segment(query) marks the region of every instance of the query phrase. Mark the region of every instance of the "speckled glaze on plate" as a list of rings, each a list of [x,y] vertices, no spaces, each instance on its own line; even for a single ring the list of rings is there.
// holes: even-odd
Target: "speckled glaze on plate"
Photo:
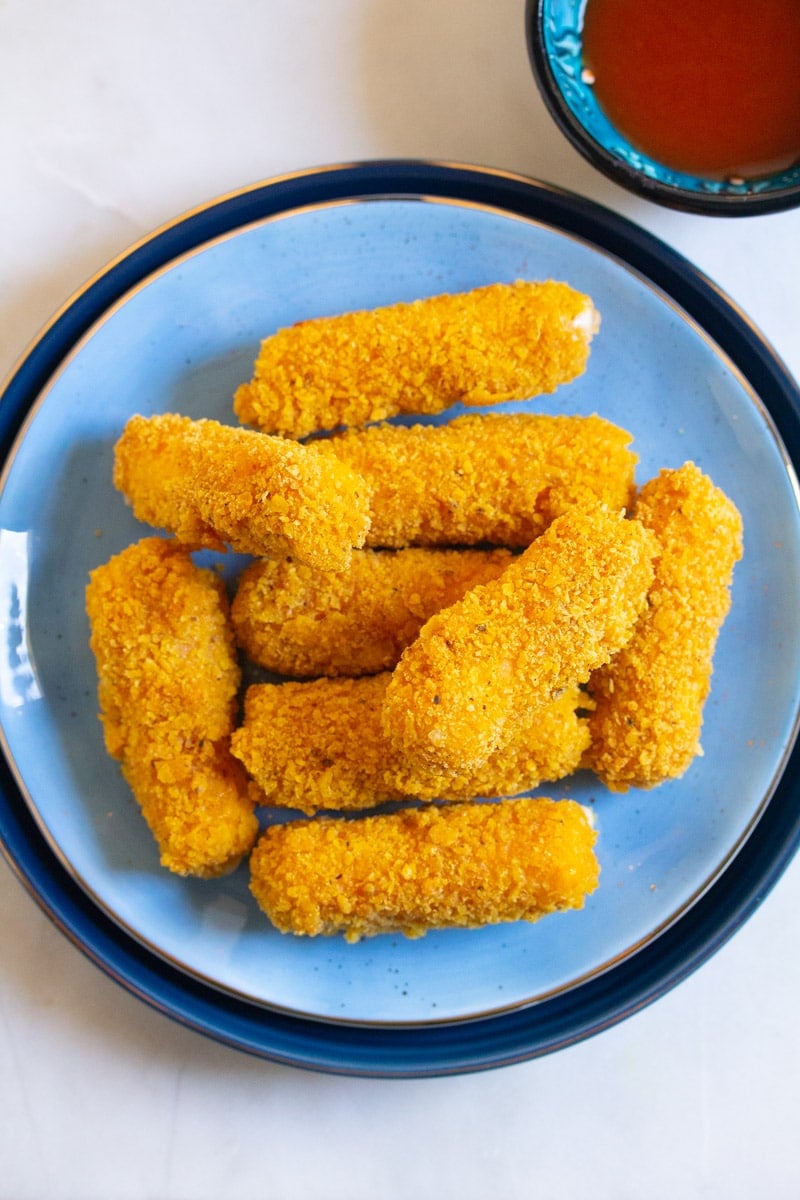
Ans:
[[[597,206],[523,179],[491,171],[413,162],[368,164],[311,172],[263,184],[199,209],[142,243],[88,286],[42,335],[9,383],[0,412],[7,463],[0,500],[0,573],[8,632],[0,669],[0,721],[5,749],[0,831],[8,858],[55,921],[110,974],[165,1012],[228,1043],[299,1065],[370,1074],[428,1074],[490,1066],[543,1052],[604,1027],[671,986],[730,934],[781,869],[797,842],[796,806],[786,811],[785,789],[792,786],[800,658],[794,603],[800,580],[800,525],[792,461],[798,442],[796,389],[767,345],[709,282],[655,239]],[[602,885],[583,910],[529,925],[434,933],[419,942],[383,936],[351,947],[338,940],[300,940],[275,934],[248,895],[246,867],[215,883],[180,880],[160,870],[150,835],[102,744],[83,596],[88,570],[149,529],[136,523],[111,484],[112,445],[130,413],[174,410],[234,422],[229,401],[237,384],[248,377],[260,336],[293,319],[518,277],[562,277],[593,296],[604,317],[585,378],[532,407],[544,412],[601,413],[632,430],[641,480],[691,457],[734,497],[745,518],[746,554],[736,573],[733,609],[720,640],[704,735],[705,754],[682,780],[653,792],[611,796],[587,774],[551,790],[591,804],[598,824]],[[221,558],[230,578],[241,562]]]

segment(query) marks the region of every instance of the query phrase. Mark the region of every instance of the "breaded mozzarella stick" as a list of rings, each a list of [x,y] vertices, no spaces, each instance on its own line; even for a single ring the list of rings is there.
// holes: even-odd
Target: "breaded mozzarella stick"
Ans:
[[[461,598],[470,587],[498,576],[510,560],[510,552],[499,548],[494,551],[413,548],[382,552],[363,550],[354,552],[348,569],[326,573],[289,559],[261,560],[247,567],[241,574],[231,608],[232,625],[238,642],[252,661],[271,671],[290,677],[305,677],[370,674],[391,669],[431,614]]]
[[[578,711],[587,699],[577,687],[570,687],[521,724],[514,738],[477,770],[459,775],[412,771],[403,757],[393,753],[381,730],[381,710],[390,674],[386,672],[373,676],[252,685],[246,693],[244,721],[233,734],[231,747],[261,790],[265,805],[296,808],[309,814],[319,810],[360,810],[403,798],[456,800],[516,795],[548,782],[558,781],[578,769],[589,742],[587,720]]]
[[[700,742],[704,705],[710,689],[714,652],[719,632],[731,605],[730,588],[734,567],[742,554],[742,522],[734,503],[690,461],[677,470],[664,470],[642,488],[635,510],[638,520],[656,535],[659,547],[655,565],[655,578],[645,609],[628,644],[609,663],[591,676],[590,687],[597,705],[591,719],[592,745],[586,762],[612,791],[624,791],[631,787],[649,788],[683,774],[697,754],[702,753]]]
[[[221,581],[213,572],[195,567],[188,550],[174,542],[151,537],[129,547],[92,572],[85,597],[98,673],[98,694],[107,751],[122,764],[123,773],[158,844],[162,865],[179,874],[212,877],[230,870],[252,846],[258,830],[252,793],[241,766],[228,752],[240,674],[227,617],[227,605]]]
[[[358,426],[400,414],[435,414],[458,402],[474,406],[550,393],[585,370],[591,340],[600,322],[591,300],[562,282],[519,282],[512,284],[495,284],[463,293],[439,295],[407,303],[306,320],[281,329],[261,343],[252,381],[237,389],[233,408],[242,421],[270,433],[298,438],[343,426]]]
[[[560,518],[495,580],[472,589],[459,602],[433,616],[402,655],[385,693],[382,721],[385,734],[394,752],[405,756],[412,770],[432,769],[457,773],[478,768],[503,742],[506,724],[547,704],[561,688],[584,680],[628,641],[652,581],[655,539],[640,523],[597,509],[573,509]]]
[[[130,502],[136,518],[174,533],[179,540],[192,546],[223,550],[226,543],[239,552],[260,556],[292,554],[314,566],[334,570],[347,564],[353,547],[362,546],[368,524],[367,495],[363,481],[346,465],[322,460],[299,444],[206,420],[196,420],[170,413],[149,417],[135,416],[129,420],[115,448],[114,483]]]
[[[334,457],[364,478],[369,491],[371,521],[365,544],[371,547],[399,547],[415,545],[467,546],[485,542],[508,547],[526,547],[559,515],[574,506],[601,502],[613,510],[626,509],[633,500],[636,456],[630,449],[631,434],[596,415],[587,417],[528,414],[469,414],[444,425],[378,426],[311,442],[308,448],[326,458]]]
[[[572,800],[520,799],[496,803],[431,806],[358,819],[324,818],[269,827],[257,843],[250,860],[252,893],[270,920],[282,932],[310,936],[343,934],[347,942],[391,931],[418,938],[430,930],[454,927],[471,928],[515,920],[535,921],[558,910],[579,909],[598,884],[599,867],[594,850],[596,835],[586,811]]]

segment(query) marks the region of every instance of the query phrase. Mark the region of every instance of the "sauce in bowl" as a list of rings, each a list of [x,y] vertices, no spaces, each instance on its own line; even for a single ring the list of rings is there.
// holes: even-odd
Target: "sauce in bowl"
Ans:
[[[583,31],[584,78],[591,80],[598,103],[619,132],[645,154],[672,169],[703,177],[732,181],[784,170],[800,161],[800,0],[593,0],[587,0]]]

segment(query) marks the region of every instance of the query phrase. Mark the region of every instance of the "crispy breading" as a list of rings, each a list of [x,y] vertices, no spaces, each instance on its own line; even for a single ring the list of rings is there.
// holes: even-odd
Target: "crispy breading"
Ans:
[[[223,550],[228,543],[234,550],[253,555],[294,555],[299,559],[326,570],[346,566],[353,547],[362,546],[368,524],[368,494],[363,482],[347,465],[322,459],[297,443],[219,424],[168,413],[147,418],[139,415],[130,418],[115,448],[114,483],[132,505],[136,518],[171,532],[188,545]]]
[[[394,752],[406,755],[410,769],[462,772],[479,767],[504,740],[506,724],[547,704],[561,688],[584,681],[628,641],[652,581],[655,538],[641,523],[601,509],[574,509],[561,516],[495,580],[471,589],[462,600],[431,617],[415,640],[403,653],[386,690],[382,716],[384,731]]]
[[[549,393],[583,373],[599,318],[589,297],[558,281],[535,282],[519,281],[513,284],[495,284],[463,293],[446,294],[383,307],[306,320],[281,329],[262,341],[251,382],[242,385],[234,396],[234,409],[241,420],[268,432],[297,438],[343,426],[358,426],[403,413],[435,414],[458,402],[475,406]]]
[[[347,569],[336,572],[320,572],[292,559],[259,560],[242,571],[231,607],[231,618],[237,641],[252,661],[271,671],[290,677],[304,677],[371,674],[393,668],[402,652],[431,614],[461,598],[470,587],[498,576],[510,560],[510,552],[501,548],[491,551],[413,548],[394,551],[356,550]]]
[[[526,547],[558,516],[572,507],[600,501],[613,510],[626,508],[633,502],[636,456],[630,448],[631,434],[596,415],[587,417],[492,413],[465,415],[443,425],[380,425],[310,442],[308,447],[325,458],[334,457],[365,478],[369,492],[371,521],[365,544],[372,547],[400,547],[414,545],[468,546],[484,542],[507,547]]]
[[[343,934],[348,942],[390,931],[416,938],[435,928],[466,928],[522,920],[533,922],[552,912],[581,908],[598,883],[599,867],[594,850],[596,835],[586,811],[574,801],[541,798],[403,809],[399,812],[356,819],[332,818],[296,821],[267,828],[250,856],[251,891],[271,922],[283,932],[309,936]]]
[[[231,747],[262,791],[264,804],[298,809],[309,814],[321,810],[358,810],[405,798],[456,800],[515,795],[566,776],[579,768],[589,740],[587,719],[579,711],[586,703],[586,696],[572,686],[526,721],[521,721],[514,737],[477,770],[461,775],[411,772],[405,758],[393,752],[382,733],[381,708],[390,675],[386,673],[358,678],[328,678],[279,684],[256,684],[247,689],[243,722],[232,736]]]
[[[655,579],[632,639],[609,664],[593,674],[589,685],[597,703],[591,719],[592,743],[587,762],[612,791],[624,791],[631,787],[649,788],[683,774],[701,750],[700,739],[704,705],[710,690],[714,653],[720,629],[730,608],[733,568],[742,555],[742,521],[735,504],[690,461],[677,470],[665,470],[644,485],[635,507],[636,517],[657,536],[659,549],[655,564]]]
[[[85,600],[91,628],[90,644],[97,663],[100,712],[107,751],[118,760],[158,844],[163,865],[176,873],[212,877],[231,869],[252,846],[258,830],[252,790],[239,763],[229,753],[240,676],[222,583],[212,571],[195,566],[187,549],[176,542],[153,537],[130,546],[91,573]]]

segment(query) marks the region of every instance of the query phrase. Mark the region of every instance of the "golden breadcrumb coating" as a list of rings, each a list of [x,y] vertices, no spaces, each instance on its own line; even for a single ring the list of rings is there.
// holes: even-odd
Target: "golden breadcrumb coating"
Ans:
[[[186,547],[154,537],[135,543],[92,572],[85,598],[98,674],[98,694],[107,751],[118,760],[160,848],[162,864],[178,874],[212,877],[231,869],[252,846],[258,830],[251,790],[240,764],[230,755],[229,747],[240,677],[222,583],[214,573],[195,566]]]
[[[333,456],[365,478],[370,495],[371,524],[364,544],[374,547],[401,547],[411,545],[474,545],[483,541],[509,547],[527,547],[557,516],[574,506],[599,501],[614,510],[627,508],[633,500],[636,456],[630,449],[631,434],[596,415],[588,417],[493,413],[465,415],[443,425],[397,426],[386,424],[311,442],[308,447],[326,458]]]
[[[402,413],[433,414],[454,404],[485,405],[547,393],[583,374],[599,318],[589,297],[558,281],[495,284],[463,293],[439,295],[411,302],[302,321],[281,329],[262,342],[251,382],[242,385],[234,396],[234,409],[241,420],[270,433],[299,438],[318,431],[362,425]]]
[[[659,550],[655,564],[655,579],[632,639],[609,664],[593,674],[589,684],[597,705],[591,719],[592,743],[587,762],[612,791],[624,791],[631,787],[649,788],[683,774],[700,750],[700,738],[704,704],[710,689],[714,652],[719,632],[730,606],[730,588],[734,567],[742,554],[742,522],[734,503],[690,461],[677,470],[664,470],[642,488],[635,510],[638,520],[657,536]]]
[[[455,927],[469,928],[517,920],[534,921],[559,910],[580,909],[598,884],[599,867],[594,850],[596,835],[586,811],[574,801],[543,798],[405,809],[395,813],[355,819],[327,818],[271,826],[259,840],[250,858],[252,894],[279,931],[308,936],[343,934],[348,942],[390,931],[417,938],[430,930]]]
[[[319,810],[358,810],[376,806],[385,801],[407,798],[456,800],[514,795],[567,776],[578,768],[589,745],[588,722],[578,711],[587,701],[577,687],[570,687],[527,720],[521,720],[516,735],[477,770],[460,775],[412,772],[403,757],[393,752],[382,732],[381,709],[390,675],[386,673],[358,678],[323,678],[308,681],[252,685],[246,693],[244,723],[233,733],[231,747],[262,791],[264,804],[295,808],[310,814]]]
[[[234,550],[253,555],[293,555],[324,570],[346,566],[353,548],[363,544],[368,522],[368,496],[363,483],[347,465],[323,460],[299,444],[207,420],[196,420],[169,413],[148,418],[135,416],[129,420],[115,448],[114,483],[132,505],[136,518],[171,532],[188,545],[222,550],[227,542]]]
[[[411,769],[461,772],[478,767],[503,742],[505,726],[523,712],[533,713],[565,686],[584,681],[629,639],[653,578],[654,537],[639,523],[597,508],[588,511],[575,508],[560,517],[494,581],[475,587],[460,601],[430,618],[415,641],[404,651],[387,687],[382,716],[384,731],[394,752],[406,755]]]
[[[230,611],[236,640],[254,663],[284,676],[303,677],[371,674],[391,668],[431,614],[461,598],[470,587],[498,576],[509,562],[510,552],[501,548],[494,551],[412,548],[395,551],[356,550],[347,569],[339,572],[318,571],[291,559],[260,560],[242,572]]]

